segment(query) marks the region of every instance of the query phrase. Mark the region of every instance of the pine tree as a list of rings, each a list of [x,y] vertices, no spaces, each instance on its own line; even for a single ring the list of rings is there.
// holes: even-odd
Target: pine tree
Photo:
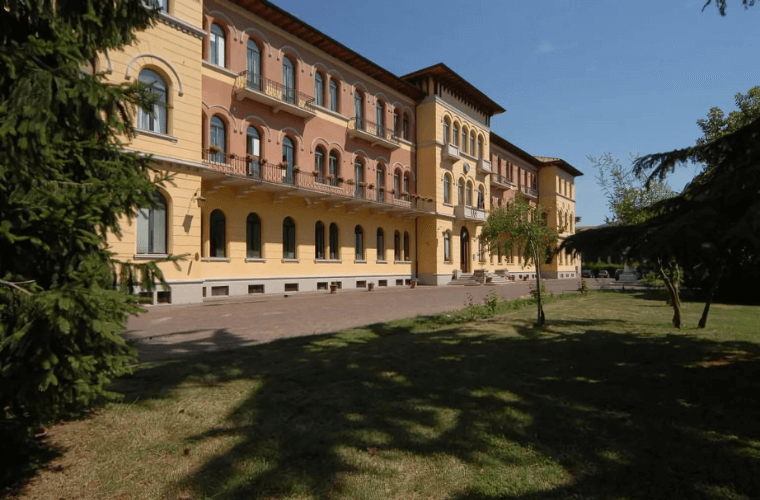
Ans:
[[[133,42],[136,31],[150,27],[157,15],[139,0],[9,0],[0,12],[0,252],[0,435],[70,415],[110,395],[106,387],[112,378],[128,371],[135,352],[121,337],[127,316],[140,310],[135,297],[116,287],[119,268],[107,246],[106,235],[120,235],[119,218],[133,215],[137,207],[150,206],[160,174],[152,175],[148,158],[122,150],[122,141],[132,135],[131,117],[137,106],[148,106],[151,98],[137,85],[107,85],[103,75],[88,70],[98,55]],[[142,276],[152,284],[154,265]]]

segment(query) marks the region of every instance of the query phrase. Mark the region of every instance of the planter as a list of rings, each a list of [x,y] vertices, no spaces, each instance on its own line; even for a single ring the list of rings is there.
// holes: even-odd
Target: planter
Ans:
[[[350,179],[347,181],[345,182],[350,185],[354,185],[354,181]]]
[[[368,291],[373,291],[375,284],[373,283],[368,283]]]
[[[337,285],[333,284],[331,284],[330,287],[330,292],[331,294],[335,294],[337,291]]]
[[[319,177],[320,173],[319,171],[313,171],[312,174],[315,177]]]
[[[211,146],[208,150],[210,154],[217,154],[221,152],[220,148],[219,148],[215,146]]]
[[[413,289],[415,289],[417,284],[417,280],[413,279],[412,281],[411,279],[410,287]]]
[[[364,187],[368,186],[367,185],[367,183],[365,182],[361,182],[360,181],[359,186]]]

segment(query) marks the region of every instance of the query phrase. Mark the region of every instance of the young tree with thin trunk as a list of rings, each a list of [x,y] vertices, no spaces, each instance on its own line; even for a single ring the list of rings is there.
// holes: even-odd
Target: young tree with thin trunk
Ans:
[[[510,255],[515,247],[520,250],[525,266],[533,264],[536,268],[537,326],[543,326],[545,319],[541,290],[542,286],[540,267],[542,257],[551,252],[559,239],[559,235],[548,227],[544,219],[545,210],[539,205],[533,206],[528,203],[522,195],[518,193],[513,204],[509,208],[499,207],[492,210],[487,219],[480,236],[480,240],[494,253],[500,251],[506,255]]]

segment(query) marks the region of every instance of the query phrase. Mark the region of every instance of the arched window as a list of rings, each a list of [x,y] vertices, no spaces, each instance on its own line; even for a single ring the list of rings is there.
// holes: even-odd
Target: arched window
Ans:
[[[161,76],[157,73],[149,69],[143,69],[139,74],[138,80],[147,86],[146,91],[156,97],[151,108],[148,109],[138,108],[138,128],[141,129],[163,134],[167,133],[167,85]]]
[[[444,262],[452,262],[451,255],[451,235],[448,231],[444,233]]]
[[[470,133],[470,142],[469,151],[470,155],[475,156],[476,153],[475,148],[475,132],[473,129]]]
[[[393,136],[398,137],[400,136],[400,122],[399,117],[400,117],[398,109],[394,109],[393,120]]]
[[[447,204],[451,204],[451,179],[449,175],[445,173],[443,184],[443,203]]]
[[[247,45],[247,82],[248,88],[260,91],[262,90],[261,81],[261,55],[259,47],[253,40],[248,40]]]
[[[283,259],[296,259],[296,229],[295,224],[292,218],[286,217],[283,222]]]
[[[376,233],[377,249],[377,261],[381,262],[385,262],[385,251],[384,236],[384,232],[382,228],[378,228]]]
[[[453,138],[453,144],[458,147],[459,145],[459,127],[458,123],[455,122],[453,126],[453,134],[452,132]]]
[[[209,160],[218,163],[225,163],[226,153],[226,129],[224,121],[218,116],[216,115],[211,118],[210,133],[210,137]]]
[[[315,226],[315,258],[319,260],[325,259],[325,228],[324,224],[320,221],[318,221]]]
[[[463,206],[464,202],[464,183],[463,179],[459,178],[457,186],[458,190],[458,204]]]
[[[361,226],[357,225],[355,228],[355,260],[360,261],[364,261],[364,249],[363,230]]]
[[[473,187],[472,183],[468,182],[466,188],[466,201],[465,205],[469,207],[470,206],[472,206],[473,191]]]
[[[315,104],[319,106],[324,106],[324,80],[321,73],[317,72],[315,75],[315,83],[314,92]]]
[[[226,256],[226,223],[224,214],[221,210],[217,209],[210,214],[210,257],[223,258]]]
[[[406,171],[403,176],[403,186],[404,198],[405,200],[409,201],[410,195],[410,174]]]
[[[246,234],[247,258],[252,259],[257,259],[262,257],[261,246],[261,221],[259,217],[256,213],[252,213],[247,216],[246,223]]]
[[[451,125],[450,121],[448,117],[444,117],[443,132],[443,140],[445,145],[450,144],[451,140]]]
[[[247,153],[249,157],[247,160],[248,174],[250,176],[259,179],[261,178],[260,157],[261,152],[260,149],[260,136],[258,130],[254,127],[248,127],[247,132]]]
[[[214,23],[211,25],[209,61],[213,64],[223,67],[226,65],[225,52],[225,32],[218,24]]]
[[[287,136],[283,138],[282,145],[282,164],[285,166],[283,178],[283,182],[290,184],[294,183],[293,167],[294,165],[294,148],[292,140]]]
[[[317,173],[316,180],[319,183],[324,183],[325,177],[325,167],[324,163],[325,157],[323,149],[319,146],[315,151],[315,172]]]
[[[364,184],[364,164],[361,158],[356,158],[354,165],[354,182],[355,190],[354,195],[358,198],[364,198],[364,187],[360,184]]]
[[[410,240],[409,233],[405,231],[404,234],[404,241],[403,239],[404,248],[403,246],[404,252],[404,261],[409,261],[411,260],[410,251]]]
[[[410,134],[410,121],[409,117],[407,113],[404,113],[403,120],[402,131],[402,135],[403,139],[408,140],[409,140]]]
[[[330,185],[335,186],[339,185],[337,179],[339,175],[339,171],[338,166],[339,166],[339,162],[337,154],[334,151],[329,154],[329,167]]]
[[[363,107],[363,94],[357,89],[354,94],[355,114],[356,128],[359,130],[364,130],[365,128],[364,124]]]
[[[329,230],[329,239],[330,243],[329,256],[330,260],[340,260],[339,245],[339,232],[337,224],[331,222]]]
[[[394,234],[394,261],[398,262],[402,260],[401,251],[401,242],[400,235],[399,231],[395,231]]]
[[[479,240],[478,245],[478,258],[479,262],[485,262],[485,260],[483,242]]]
[[[462,127],[461,147],[462,151],[466,153],[468,152],[467,147],[468,132],[468,128],[465,126]]]
[[[377,166],[376,177],[376,191],[377,201],[382,202],[384,201],[385,189],[385,175],[386,169],[384,165],[380,164]]]
[[[290,103],[296,103],[296,78],[295,67],[292,61],[289,57],[285,56],[283,59],[283,101]]]
[[[330,109],[337,112],[338,110],[338,100],[339,96],[338,89],[338,84],[334,79],[330,79]]]
[[[485,198],[484,189],[482,185],[478,187],[477,208],[483,210],[485,209],[485,204],[484,202]]]
[[[401,175],[399,170],[394,171],[394,198],[398,199],[399,197],[400,199],[401,189]]]
[[[376,103],[376,135],[380,137],[385,137],[385,107],[383,102],[378,99]]]
[[[154,206],[142,208],[137,212],[137,254],[167,254],[167,207],[166,200],[162,194],[156,191],[153,196],[154,202]]]
[[[484,141],[482,136],[478,136],[478,158],[480,159],[484,158]]]

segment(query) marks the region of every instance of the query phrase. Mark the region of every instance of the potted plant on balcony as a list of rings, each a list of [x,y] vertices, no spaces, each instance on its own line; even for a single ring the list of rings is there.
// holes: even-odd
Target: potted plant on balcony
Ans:
[[[312,174],[315,178],[320,176],[320,172],[316,170],[315,169],[312,173]]]
[[[353,179],[350,179],[346,180],[346,182],[347,184],[352,185],[354,184],[354,180]]]
[[[254,155],[249,154],[246,156],[246,160],[250,162],[254,162],[258,161],[258,157]]]
[[[230,153],[229,156],[230,159],[236,159],[237,157],[238,156],[234,153]]]
[[[296,173],[300,171],[300,167],[298,165],[294,165],[292,170],[295,174]]]
[[[360,182],[358,183],[360,187],[366,187],[368,185],[367,182]]]
[[[368,187],[370,189],[374,189],[375,185],[374,187],[374,184],[369,184]]]
[[[344,182],[344,178],[340,176],[337,177],[337,181],[338,183],[342,183]]]
[[[221,150],[218,146],[214,145],[210,145],[212,146],[209,146],[208,150],[210,154],[217,154],[221,152]]]

